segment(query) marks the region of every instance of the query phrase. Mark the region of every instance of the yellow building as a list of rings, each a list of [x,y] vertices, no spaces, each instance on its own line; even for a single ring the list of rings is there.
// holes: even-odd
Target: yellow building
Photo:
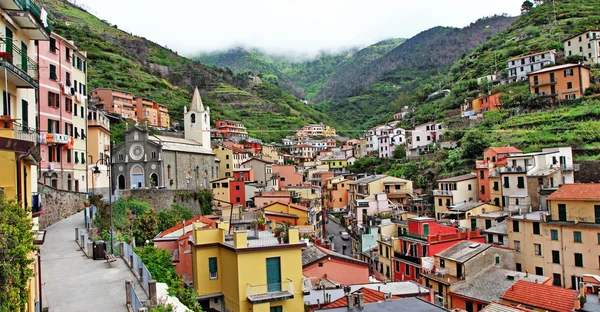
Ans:
[[[97,179],[93,175],[89,175],[88,184],[88,189],[92,191],[96,194],[102,194],[106,199],[108,195],[109,179],[107,164],[110,158],[110,121],[104,112],[94,108],[90,108],[88,111],[88,136],[87,136],[89,160],[88,167],[88,172],[94,172],[96,165],[101,172]]]
[[[289,203],[279,202],[279,201],[267,205],[262,208],[265,211],[269,211],[278,213],[282,213],[294,215],[298,216],[297,225],[309,225],[309,212],[308,208],[300,205]]]
[[[35,40],[48,41],[50,37],[50,31],[47,20],[41,18],[40,8],[30,1],[18,1],[1,1],[0,6],[1,15],[0,24],[3,33],[0,43],[2,52],[6,52],[9,56],[1,56],[0,61],[1,70],[0,85],[3,96],[2,106],[0,112],[0,168],[2,168],[2,177],[0,181],[0,189],[7,199],[17,199],[25,209],[33,211],[33,231],[37,230],[40,203],[37,194],[37,189],[39,153],[38,138],[39,130],[35,122],[37,115],[36,95],[38,87],[39,70],[37,60]],[[31,268],[35,274],[29,281],[29,301],[23,311],[36,311],[40,298],[38,260],[38,252],[31,255],[34,260]]]
[[[345,158],[339,159],[331,158],[333,159],[324,159],[323,158],[322,163],[327,164],[330,170],[343,169],[347,167],[347,161]]]
[[[478,185],[477,176],[473,174],[464,175],[438,180],[438,189],[433,191],[434,199],[435,216],[437,220],[441,217],[441,213],[449,211],[449,207],[461,202],[465,203],[477,200],[478,196]]]
[[[196,291],[200,302],[205,302],[211,307],[221,311],[242,312],[252,311],[261,312],[304,311],[304,305],[302,275],[302,249],[306,244],[300,243],[298,228],[289,228],[289,242],[280,244],[271,231],[235,231],[230,237],[225,229],[229,227],[227,223],[220,223],[217,229],[202,229],[200,225],[194,225],[192,246],[193,276],[194,287]]]
[[[223,178],[211,181],[211,185],[213,198],[217,201],[217,205],[223,206],[223,202],[227,203],[230,202],[230,192],[229,183],[231,178]]]
[[[220,160],[220,169],[219,178],[233,177],[234,161],[234,155],[232,150],[226,147],[222,146],[218,146],[213,148],[213,152],[216,156],[216,158]]]
[[[267,145],[263,145],[262,148],[261,154],[263,159],[274,163],[275,164],[283,164],[283,156],[279,154],[279,153],[276,147],[274,146]]]
[[[600,270],[598,263],[600,257],[598,244],[600,243],[600,184],[565,184],[547,198],[549,211],[535,212],[519,216],[514,216],[508,220],[507,226],[509,246],[517,250],[517,270],[521,269],[540,275],[553,276],[554,285],[573,288],[581,281],[583,274],[591,274],[600,275]]]
[[[349,204],[352,206],[356,206],[356,200],[371,199],[375,199],[375,194],[378,193],[385,192],[389,200],[396,205],[403,205],[408,202],[408,198],[412,197],[413,191],[413,182],[409,180],[383,175],[376,175],[364,178],[349,183],[350,187],[349,192]]]
[[[79,133],[74,133],[73,156],[74,154],[73,172],[73,191],[88,193],[89,180],[93,179],[91,173],[88,169],[89,162],[91,162],[90,155],[87,150],[89,137],[88,128],[87,72],[87,53],[78,49],[73,49],[71,57],[72,67],[71,73],[74,87],[72,101],[75,109],[79,110],[79,113],[73,112],[71,121],[75,131],[79,130]],[[108,175],[102,174],[106,181],[108,180]],[[99,153],[93,156],[98,157]]]

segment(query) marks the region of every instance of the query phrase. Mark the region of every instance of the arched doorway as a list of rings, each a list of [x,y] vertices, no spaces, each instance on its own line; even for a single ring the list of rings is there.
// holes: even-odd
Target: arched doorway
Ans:
[[[131,184],[131,188],[133,189],[137,189],[145,187],[144,170],[141,166],[137,165],[136,165],[131,168],[130,173],[131,179],[130,177]]]
[[[150,185],[153,187],[157,187],[159,186],[158,182],[158,175],[156,173],[152,173],[150,176]]]
[[[121,190],[126,188],[125,183],[125,179],[124,175],[119,175],[118,178],[118,188]]]
[[[50,177],[50,186],[54,188],[58,188],[58,177],[56,173],[54,172],[53,172]]]

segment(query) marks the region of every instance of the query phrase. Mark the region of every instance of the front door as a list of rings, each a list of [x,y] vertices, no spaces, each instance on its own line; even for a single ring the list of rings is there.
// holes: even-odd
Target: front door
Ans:
[[[139,189],[145,187],[144,180],[144,175],[142,174],[132,174],[131,177],[132,184],[132,188]]]
[[[281,276],[280,259],[281,258],[277,257],[272,258],[266,258],[267,281],[268,287],[267,285],[268,292],[274,292],[281,291]]]

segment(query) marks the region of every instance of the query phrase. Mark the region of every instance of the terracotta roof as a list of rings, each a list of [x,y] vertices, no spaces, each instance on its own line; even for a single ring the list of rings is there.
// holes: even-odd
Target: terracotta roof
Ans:
[[[490,149],[497,153],[497,154],[512,153],[522,153],[522,151],[512,146],[507,146],[503,147],[491,147],[487,148]]]
[[[364,303],[372,303],[384,301],[384,293],[364,287],[352,293],[354,294],[358,292],[362,292],[364,297]],[[321,306],[321,309],[339,308],[346,307],[348,303],[346,298],[348,297],[344,296],[334,301],[325,305]]]
[[[308,209],[305,207],[301,205],[290,203],[278,200],[263,207],[264,208],[277,204],[279,204],[287,206],[289,205],[292,208],[308,212]]]
[[[501,299],[507,300],[542,309],[546,309],[550,311],[565,312],[571,312],[574,308],[574,300],[577,298],[578,291],[549,285],[538,284],[536,283],[519,280],[502,295]]]
[[[556,191],[549,196],[548,196],[547,200],[568,200],[566,199],[575,200],[600,200],[600,184],[565,184]]]
[[[185,223],[185,227],[192,225],[191,224],[199,221],[207,225],[202,228],[208,229],[206,228],[215,228],[217,223],[213,220],[202,216],[198,216],[186,221],[184,223],[180,223],[170,228],[163,231],[156,236],[159,237],[163,237],[168,234],[182,229]]]
[[[439,180],[436,181],[438,182],[458,182],[472,179],[476,179],[477,177],[475,174],[471,173],[469,174],[468,174],[457,176]]]

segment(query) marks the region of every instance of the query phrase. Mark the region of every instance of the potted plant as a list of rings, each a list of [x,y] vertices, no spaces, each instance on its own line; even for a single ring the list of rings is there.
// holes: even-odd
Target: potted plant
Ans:
[[[0,52],[0,60],[4,61],[8,61],[12,60],[13,56],[10,53],[6,52]]]
[[[273,231],[275,237],[279,237],[282,231],[282,228],[280,227],[276,227]]]
[[[85,207],[90,207],[90,203],[87,201],[85,201],[84,204]]]
[[[263,217],[259,217],[256,221],[257,226],[258,224],[258,229],[262,231],[264,231],[266,228],[266,219]]]

